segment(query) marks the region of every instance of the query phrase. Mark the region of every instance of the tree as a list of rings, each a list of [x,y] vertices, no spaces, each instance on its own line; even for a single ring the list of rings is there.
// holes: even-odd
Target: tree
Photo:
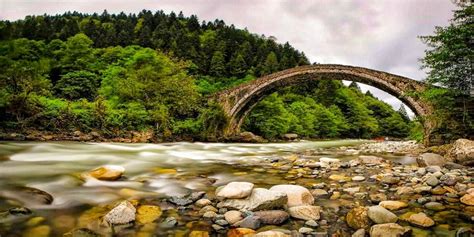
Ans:
[[[278,71],[279,67],[278,60],[276,55],[272,50],[267,56],[263,67],[262,74],[265,75],[270,74],[274,72]]]
[[[406,110],[405,106],[402,104],[399,109],[398,112],[405,122],[409,122],[410,120],[409,115],[408,117],[408,112]]]
[[[212,57],[210,67],[209,74],[210,74],[217,77],[221,77],[225,76],[226,69],[225,64],[225,60],[224,55],[221,51],[217,50],[219,51],[215,51]]]
[[[473,27],[474,21],[474,4],[466,4],[454,12],[454,17],[451,21],[450,25],[446,27],[436,27],[435,34],[430,36],[422,36],[421,39],[430,48],[425,51],[425,56],[422,60],[423,68],[429,69],[427,81],[431,83],[438,83],[449,88],[455,89],[464,94],[468,94],[473,90],[474,84],[473,73],[474,75],[474,31]]]
[[[87,99],[91,101],[95,98],[97,90],[98,84],[98,77],[96,74],[86,71],[74,71],[66,74],[62,76],[60,80],[56,83],[55,88],[57,96],[63,98],[70,100],[77,100],[83,98]]]
[[[246,71],[247,66],[243,56],[240,54],[235,55],[235,53],[229,62],[230,72],[231,75],[239,77],[239,78],[244,76],[247,70]]]

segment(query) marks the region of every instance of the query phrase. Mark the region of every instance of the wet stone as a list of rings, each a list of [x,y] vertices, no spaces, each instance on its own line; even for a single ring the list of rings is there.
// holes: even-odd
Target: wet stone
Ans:
[[[260,211],[254,212],[254,215],[259,217],[260,219],[263,224],[272,225],[279,225],[286,221],[289,217],[288,213],[284,212],[286,211],[276,210],[269,210],[267,211]]]
[[[428,210],[440,211],[445,209],[444,205],[438,202],[429,202],[425,204],[424,203],[425,208],[430,209]]]
[[[368,208],[368,215],[371,220],[378,224],[389,223],[395,223],[398,219],[396,215],[386,209],[381,206],[372,206]]]
[[[258,229],[261,225],[262,224],[260,219],[258,216],[250,215],[252,216],[248,216],[242,220],[235,223],[234,225],[239,227],[253,229],[253,230]]]

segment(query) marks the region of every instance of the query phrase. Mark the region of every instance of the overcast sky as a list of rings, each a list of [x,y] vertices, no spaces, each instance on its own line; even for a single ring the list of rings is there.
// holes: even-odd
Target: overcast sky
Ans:
[[[426,74],[420,68],[419,58],[423,57],[425,46],[416,36],[432,34],[434,27],[447,25],[455,6],[450,0],[360,0],[356,1],[340,0],[226,0],[92,0],[0,0],[0,19],[15,20],[30,15],[62,13],[66,11],[93,12],[102,12],[105,8],[109,13],[128,12],[138,12],[143,9],[182,12],[187,16],[195,14],[202,20],[222,19],[228,24],[233,24],[239,28],[247,27],[250,32],[276,37],[278,42],[283,43],[287,41],[297,49],[303,51],[312,62],[345,64],[365,67],[389,72],[422,81]],[[401,105],[397,99],[375,88],[370,88],[375,95],[397,108]],[[362,90],[367,90],[370,86],[363,86]]]

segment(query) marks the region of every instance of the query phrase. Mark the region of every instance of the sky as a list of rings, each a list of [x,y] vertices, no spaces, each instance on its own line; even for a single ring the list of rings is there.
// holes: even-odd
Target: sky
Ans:
[[[426,47],[417,36],[433,34],[435,26],[444,26],[448,24],[455,6],[451,1],[445,0],[282,0],[116,0],[0,0],[0,20],[15,20],[23,18],[27,15],[58,14],[68,11],[77,11],[86,13],[101,12],[105,9],[110,13],[137,13],[143,9],[182,12],[187,16],[194,14],[201,20],[212,21],[217,18],[224,20],[228,24],[233,24],[238,28],[247,28],[250,32],[275,37],[279,43],[289,42],[295,48],[304,52],[311,62],[327,64],[331,63],[358,66],[384,71],[418,80],[425,79],[426,73],[420,67],[419,59],[423,57]],[[361,85],[363,91],[370,89],[373,94],[398,109],[401,102],[394,97],[373,87]]]

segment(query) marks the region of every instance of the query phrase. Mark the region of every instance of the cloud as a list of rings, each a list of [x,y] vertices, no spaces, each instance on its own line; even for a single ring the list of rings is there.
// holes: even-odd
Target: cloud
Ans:
[[[16,20],[32,14],[58,14],[68,11],[77,11],[90,13],[101,12],[106,9],[111,13],[127,12],[137,13],[143,9],[154,11],[158,10],[182,12],[186,15],[196,14],[200,20],[212,21],[217,18],[222,19],[228,24],[232,24],[240,28],[248,28],[250,32],[276,37],[281,44],[287,41],[297,49],[303,51],[312,62],[345,64],[367,67],[421,80],[425,77],[425,73],[420,69],[419,58],[423,57],[425,45],[416,37],[431,34],[436,26],[447,25],[455,6],[448,0],[356,0],[352,1],[342,0],[233,0],[226,1],[213,0],[97,0],[0,0],[0,19]],[[377,96],[398,109],[400,102],[386,93],[365,86]]]

